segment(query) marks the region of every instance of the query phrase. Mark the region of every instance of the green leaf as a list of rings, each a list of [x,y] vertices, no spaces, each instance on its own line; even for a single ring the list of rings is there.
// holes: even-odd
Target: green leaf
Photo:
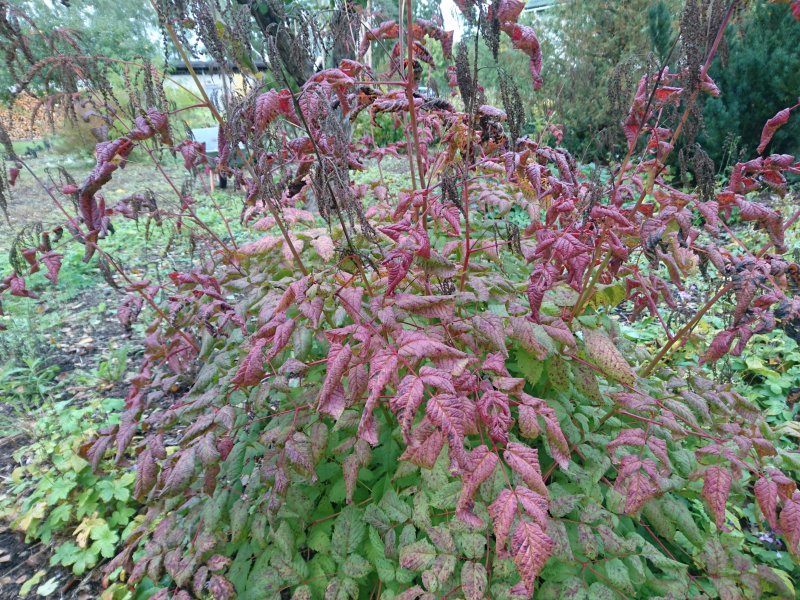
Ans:
[[[376,561],[375,565],[378,577],[382,582],[389,583],[395,580],[395,562],[389,559],[381,558]]]
[[[364,538],[366,531],[366,527],[363,517],[362,511],[351,505],[345,508],[340,514],[335,521],[332,539],[332,555],[339,564],[343,563],[349,555],[354,554]]]
[[[106,523],[92,528],[90,536],[94,541],[92,548],[100,553],[105,558],[110,558],[114,556],[117,543],[119,539],[118,534],[110,529]]]
[[[53,505],[67,498],[71,490],[75,488],[77,482],[71,479],[64,477],[60,477],[52,482],[51,490],[46,499],[48,505]]]
[[[331,548],[331,543],[330,532],[325,528],[318,525],[313,528],[308,536],[306,543],[309,548],[319,553],[329,553]]]
[[[609,581],[617,588],[633,596],[635,589],[631,582],[628,572],[628,570],[624,563],[618,558],[614,558],[606,562],[605,568]]]
[[[456,536],[457,542],[460,549],[464,556],[469,559],[477,559],[485,555],[486,536],[484,535],[476,533],[464,533]]]
[[[59,585],[59,577],[52,577],[43,584],[37,588],[36,593],[40,596],[47,596],[55,592]]]
[[[29,594],[33,587],[33,586],[37,585],[46,574],[46,571],[42,570],[38,570],[34,575],[24,582],[20,588],[19,593],[21,597],[25,597]]]
[[[400,498],[393,488],[389,487],[384,494],[380,502],[380,506],[392,522],[403,523],[411,519],[412,513],[412,508]]]
[[[522,373],[526,380],[531,386],[536,385],[539,381],[543,372],[544,366],[544,362],[536,359],[533,355],[520,349],[516,354],[516,360],[518,369]]]

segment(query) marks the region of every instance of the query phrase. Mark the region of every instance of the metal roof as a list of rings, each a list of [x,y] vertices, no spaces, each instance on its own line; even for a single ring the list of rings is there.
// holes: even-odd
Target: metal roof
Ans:
[[[533,10],[541,10],[546,9],[550,7],[555,4],[556,0],[529,0],[526,5],[525,8],[526,11]]]

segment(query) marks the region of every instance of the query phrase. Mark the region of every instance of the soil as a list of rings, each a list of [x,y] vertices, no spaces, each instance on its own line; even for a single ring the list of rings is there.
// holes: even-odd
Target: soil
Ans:
[[[114,309],[119,303],[120,293],[109,286],[96,286],[78,294],[65,305],[55,306],[44,301],[37,305],[41,311],[56,311],[65,317],[49,338],[49,344],[39,350],[46,366],[58,366],[61,379],[74,370],[92,370],[122,344],[126,344],[130,337],[119,322]],[[0,213],[0,260],[7,254],[15,236],[22,228],[39,224],[46,230],[66,221],[63,213],[54,207],[52,200],[42,184],[54,191],[60,186],[58,168],[63,166],[76,182],[81,182],[94,165],[91,159],[77,159],[49,153],[25,159],[33,174],[23,168],[11,193],[7,208],[8,221]],[[50,567],[49,561],[54,546],[39,543],[27,544],[23,535],[11,529],[0,520],[0,600],[19,600],[21,586],[38,572],[45,572],[26,597],[38,598],[36,591],[39,586],[55,578],[57,586],[48,598],[83,600],[99,598],[102,592],[100,567],[79,578],[74,577],[71,571],[62,567]],[[148,190],[154,193],[160,208],[168,210],[178,205],[175,190],[163,177],[153,177],[151,163],[130,162],[116,172],[103,191],[108,206],[113,206],[120,199],[131,194]],[[12,456],[15,450],[30,441],[23,433],[0,439],[0,486],[18,465]],[[123,380],[102,389],[68,389],[68,393],[76,400],[101,394],[107,397],[125,398],[128,386]],[[188,175],[180,161],[167,157],[162,165],[178,190]],[[127,356],[127,372],[136,372],[142,356],[130,351]],[[73,215],[75,210],[63,195],[56,193],[58,199],[65,202],[64,208]],[[202,188],[207,181],[196,178],[194,188]],[[10,412],[10,408],[0,402],[0,412]],[[142,256],[142,260],[159,260],[154,256]],[[110,308],[102,312],[98,311],[100,303]],[[133,349],[142,344],[131,343]]]
[[[62,207],[71,214],[75,212],[67,198],[59,192],[59,168],[65,169],[76,182],[80,183],[94,166],[93,159],[66,157],[49,152],[36,158],[26,158],[25,163],[33,172],[22,169],[14,186],[11,190],[7,208],[8,220],[0,213],[0,253],[6,254],[14,237],[23,227],[40,223],[45,230],[65,222],[65,215],[53,205],[53,201],[42,185],[47,186],[60,202],[67,202]],[[177,206],[176,192],[163,177],[153,177],[152,166],[149,162],[130,162],[114,173],[113,178],[103,189],[107,206],[113,207],[118,200],[131,194],[148,190],[155,193],[159,207]],[[179,190],[188,174],[181,163],[168,157],[163,164],[164,169]],[[196,185],[201,186],[198,178]]]
[[[55,591],[48,597],[75,600],[98,599],[102,592],[99,570],[91,571],[81,578],[76,578],[67,568],[50,566],[49,560],[53,550],[52,546],[38,543],[26,544],[23,534],[12,530],[4,523],[0,522],[0,600],[16,600],[22,597],[20,591],[21,586],[38,572],[45,572],[40,581],[27,596],[32,598],[39,597],[36,593],[36,588],[54,578],[58,581]],[[75,369],[90,369],[96,367],[99,361],[108,356],[110,350],[126,333],[112,312],[97,318],[78,318],[61,328],[52,347],[44,357],[47,365],[57,365],[62,376]],[[0,481],[7,480],[18,464],[13,457],[14,450],[30,442],[25,435],[19,434],[12,437],[0,438]],[[77,315],[89,308],[109,299],[114,291],[102,288],[95,290],[88,290],[66,306],[59,308]],[[124,397],[127,387],[122,381],[102,391],[108,397]],[[136,368],[137,357],[128,355],[128,368]],[[78,398],[83,394],[78,390],[69,390]],[[0,404],[0,410],[9,411],[8,405]],[[97,393],[97,390],[85,390],[85,394]]]

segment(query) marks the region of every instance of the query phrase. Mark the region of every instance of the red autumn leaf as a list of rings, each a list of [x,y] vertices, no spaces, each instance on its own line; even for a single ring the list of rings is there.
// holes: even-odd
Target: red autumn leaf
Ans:
[[[510,442],[504,452],[504,460],[522,479],[528,487],[542,496],[547,497],[548,493],[542,477],[541,468],[538,459],[538,454],[537,450],[516,442]]]
[[[408,437],[419,407],[422,403],[424,398],[424,385],[423,381],[420,377],[413,375],[406,375],[398,386],[396,395],[390,401],[390,407],[400,420],[401,429],[406,437]],[[452,393],[456,392],[453,388]]]
[[[477,405],[480,418],[484,425],[488,428],[489,436],[495,443],[504,444],[508,443],[508,432],[512,422],[509,406],[509,399],[507,395],[496,390],[489,390],[483,392],[479,398]]]
[[[773,530],[777,530],[778,526],[776,509],[777,505],[778,487],[776,483],[764,477],[760,477],[756,482],[754,486],[754,493],[760,509]]]
[[[780,524],[790,552],[796,555],[798,551],[798,544],[800,544],[800,497],[796,492],[791,499],[787,499],[781,512],[780,517]]]
[[[463,441],[468,419],[464,406],[469,401],[462,397],[448,394],[439,394],[430,398],[426,405],[426,413],[431,422],[438,426],[445,435],[452,455],[463,468],[466,461],[466,454],[463,447]]]
[[[403,330],[396,336],[396,340],[399,356],[410,359],[439,358],[462,358],[466,356],[464,353],[442,342],[433,339],[422,331],[415,331]]]
[[[57,285],[59,272],[61,267],[61,262],[64,255],[51,251],[44,254],[40,257],[40,262],[45,265],[47,272],[44,276],[54,284],[52,285]]]
[[[252,343],[250,350],[240,365],[238,370],[232,381],[236,386],[253,386],[258,384],[264,376],[263,364],[264,360],[264,355],[263,350],[267,343],[267,340],[263,338],[256,338]]]
[[[731,472],[726,468],[716,465],[708,468],[704,474],[704,483],[702,491],[702,495],[708,504],[710,510],[715,520],[716,525],[719,529],[723,529],[725,521],[725,515],[727,499],[729,494],[732,480]]]
[[[511,553],[528,594],[534,594],[534,586],[536,578],[552,553],[553,543],[542,526],[535,522],[522,521],[517,528],[512,538],[511,547]]]
[[[341,386],[341,380],[345,373],[352,357],[352,351],[349,344],[343,345],[336,343],[332,343],[329,350],[326,376],[321,389],[319,401],[319,411],[330,415],[336,419],[340,417],[345,407],[345,400],[343,394],[336,393],[337,386]]]
[[[480,484],[490,477],[499,463],[499,457],[483,444],[471,451],[468,456],[462,486],[462,491],[456,506],[456,516],[465,522],[477,528],[482,527],[484,523],[472,512],[473,498]]]
[[[736,331],[724,330],[716,335],[706,352],[700,360],[700,364],[710,363],[714,363],[730,351],[733,342],[736,336]]]
[[[453,316],[455,308],[455,300],[454,296],[420,296],[412,294],[397,294],[395,297],[395,305],[409,312],[429,318],[449,319]]]
[[[785,108],[780,111],[766,122],[761,133],[760,142],[757,148],[759,154],[763,153],[769,143],[777,130],[788,122],[791,114],[791,109]]]
[[[284,116],[290,123],[299,124],[294,109],[292,98],[292,94],[290,90],[284,89],[282,90],[271,90],[257,97],[255,101],[254,120],[255,129],[257,134],[263,133],[270,124],[279,116]]]
[[[415,430],[408,446],[401,457],[401,460],[407,460],[423,468],[432,469],[444,445],[445,438],[440,429],[425,417],[422,422]]]
[[[378,445],[377,429],[373,413],[385,388],[394,376],[398,365],[398,356],[391,350],[384,350],[376,355],[371,362],[370,367],[371,372],[368,387],[369,395],[362,411],[362,415],[358,430],[358,436],[373,446]]]

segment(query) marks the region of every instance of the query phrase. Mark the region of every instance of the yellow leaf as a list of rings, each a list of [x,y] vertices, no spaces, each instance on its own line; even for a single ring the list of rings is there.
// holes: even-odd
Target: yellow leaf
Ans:
[[[36,520],[44,518],[47,505],[44,501],[42,501],[35,504],[20,520],[17,525],[20,530],[27,531],[35,519]]]

